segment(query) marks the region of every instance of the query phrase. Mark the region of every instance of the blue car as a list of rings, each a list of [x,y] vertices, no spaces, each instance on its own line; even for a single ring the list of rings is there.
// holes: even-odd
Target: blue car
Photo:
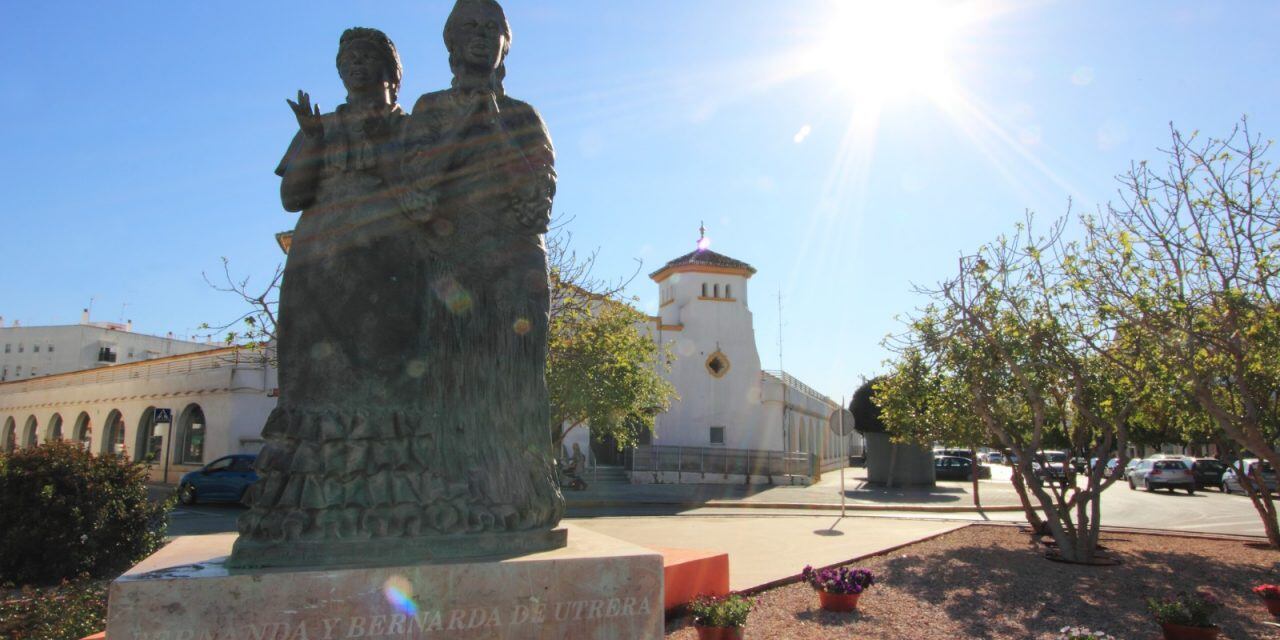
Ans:
[[[185,505],[192,505],[201,502],[240,502],[248,486],[258,479],[253,467],[256,456],[249,454],[237,454],[220,458],[206,465],[201,469],[187,473],[181,478],[178,494],[180,502]]]

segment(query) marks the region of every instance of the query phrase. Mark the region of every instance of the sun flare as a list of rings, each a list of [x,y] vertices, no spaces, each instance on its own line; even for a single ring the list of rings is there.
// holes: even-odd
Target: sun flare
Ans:
[[[924,97],[941,102],[947,101],[953,89],[951,52],[957,32],[972,19],[972,3],[943,2],[939,0],[914,0],[878,1],[841,0],[828,5],[822,28],[814,35],[814,43],[802,56],[810,70],[830,79],[833,86],[852,95],[881,102],[908,97]]]

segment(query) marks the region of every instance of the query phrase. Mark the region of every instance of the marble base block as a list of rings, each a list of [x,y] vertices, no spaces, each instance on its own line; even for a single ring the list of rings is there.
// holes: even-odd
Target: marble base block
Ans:
[[[107,626],[107,640],[314,640],[474,638],[479,639],[658,639],[663,637],[663,559],[660,553],[567,524],[567,547],[516,557],[397,566],[237,570],[225,566],[236,534],[180,537],[120,577],[110,587]]]

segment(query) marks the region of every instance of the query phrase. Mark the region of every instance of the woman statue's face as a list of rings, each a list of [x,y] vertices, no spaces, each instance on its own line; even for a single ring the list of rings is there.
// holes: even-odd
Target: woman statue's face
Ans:
[[[355,91],[383,85],[385,80],[382,76],[382,56],[377,47],[370,43],[358,41],[344,47],[339,57],[338,67],[340,76],[348,91]]]
[[[457,19],[451,38],[454,47],[460,54],[467,66],[478,71],[490,72],[497,69],[502,60],[507,43],[502,17],[480,7],[472,7],[464,10],[463,14]]]

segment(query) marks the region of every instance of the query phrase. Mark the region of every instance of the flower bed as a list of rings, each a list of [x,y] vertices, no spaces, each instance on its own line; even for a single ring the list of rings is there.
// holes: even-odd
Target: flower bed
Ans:
[[[808,583],[802,581],[758,594],[747,624],[747,637],[798,640],[837,638],[925,640],[967,638],[1055,640],[1066,626],[1102,629],[1117,639],[1142,640],[1159,637],[1160,631],[1147,608],[1146,598],[1186,585],[1205,588],[1215,594],[1224,607],[1217,619],[1224,639],[1280,640],[1277,630],[1262,623],[1272,619],[1250,588],[1274,578],[1269,568],[1276,565],[1277,553],[1238,542],[1135,534],[1104,534],[1102,541],[1123,564],[1109,567],[1093,567],[1049,562],[1042,557],[1043,549],[1029,545],[1027,537],[1011,527],[976,525],[879,556],[860,559],[852,565],[875,573],[874,596],[861,602],[857,614],[822,612]],[[691,640],[697,637],[687,618],[669,622],[668,638]]]

